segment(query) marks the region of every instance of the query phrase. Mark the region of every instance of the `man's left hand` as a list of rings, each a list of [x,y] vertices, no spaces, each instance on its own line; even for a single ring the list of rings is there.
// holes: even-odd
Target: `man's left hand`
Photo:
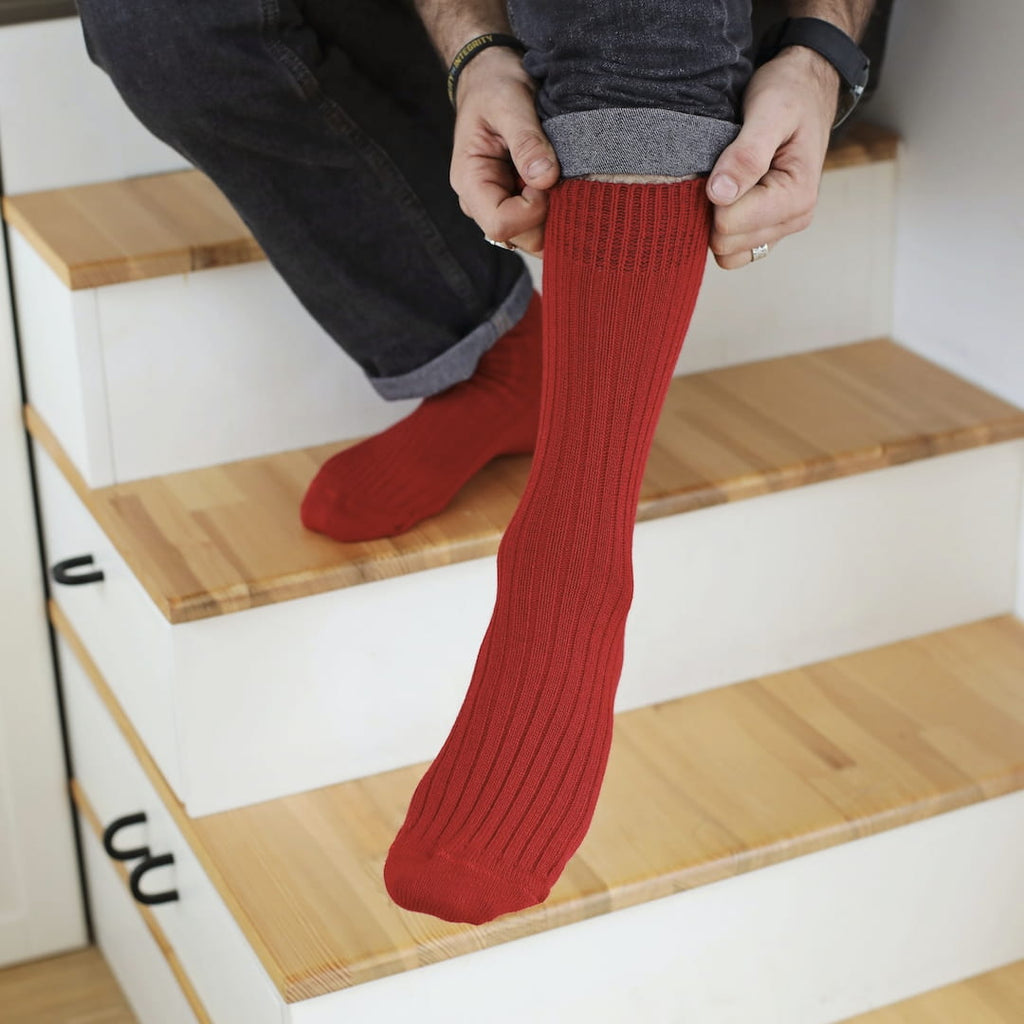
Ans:
[[[837,105],[839,78],[832,66],[814,51],[793,45],[755,71],[744,95],[744,125],[734,142],[724,150],[708,178],[708,195],[715,207],[710,246],[718,264],[725,269],[737,269],[752,262],[751,250],[762,244],[773,245],[786,236],[805,229],[812,221],[822,169]]]

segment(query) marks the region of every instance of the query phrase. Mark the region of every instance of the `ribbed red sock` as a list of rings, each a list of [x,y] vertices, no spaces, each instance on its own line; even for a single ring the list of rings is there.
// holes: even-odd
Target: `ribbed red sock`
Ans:
[[[324,463],[309,487],[301,505],[301,521],[308,528],[342,541],[370,540],[398,534],[444,509],[464,484],[488,462],[499,455],[532,452],[535,443],[541,390],[541,303],[536,293],[523,319],[482,356],[473,377],[423,401],[412,414],[380,433],[338,453]]]
[[[389,893],[399,905],[449,920],[478,923],[543,901],[589,829],[606,764],[612,730],[613,703],[622,661],[624,627],[632,596],[632,535],[642,476],[656,424],[696,299],[706,259],[709,219],[703,179],[665,184],[622,184],[569,180],[553,189],[547,228],[544,274],[544,376],[539,437],[527,489],[498,549],[498,598],[467,695],[449,738],[415,791],[407,817],[391,848],[383,873]]]

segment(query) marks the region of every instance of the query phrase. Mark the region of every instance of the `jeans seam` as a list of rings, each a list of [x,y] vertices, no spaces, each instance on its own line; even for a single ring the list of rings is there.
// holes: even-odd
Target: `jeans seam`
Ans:
[[[443,234],[426,212],[419,198],[386,152],[356,124],[330,96],[323,92],[313,71],[297,53],[274,35],[280,20],[280,6],[277,0],[260,0],[262,17],[263,41],[268,53],[293,81],[304,98],[314,104],[332,130],[353,141],[355,150],[371,169],[389,184],[395,198],[415,229],[423,232],[425,247],[454,294],[472,309],[483,308],[486,304],[476,292],[471,280],[449,248]]]

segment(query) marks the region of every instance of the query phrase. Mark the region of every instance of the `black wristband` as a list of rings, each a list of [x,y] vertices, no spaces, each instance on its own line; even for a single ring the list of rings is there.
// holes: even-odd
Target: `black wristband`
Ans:
[[[495,46],[502,46],[514,49],[521,53],[526,53],[526,47],[520,40],[513,36],[501,33],[488,33],[476,37],[464,45],[454,57],[447,78],[447,87],[448,97],[453,106],[455,105],[456,86],[459,78],[466,65],[476,56],[485,49]]]

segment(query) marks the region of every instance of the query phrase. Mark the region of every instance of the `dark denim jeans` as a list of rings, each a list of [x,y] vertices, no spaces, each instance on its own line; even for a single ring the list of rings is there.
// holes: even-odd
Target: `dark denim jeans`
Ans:
[[[445,95],[444,71],[409,0],[78,0],[89,55],[109,74],[125,101],[145,125],[213,179],[241,214],[271,261],[315,319],[362,368],[382,397],[395,399],[431,395],[471,376],[481,355],[523,315],[533,290],[521,258],[486,244],[477,226],[462,213],[447,180],[454,120]],[[599,172],[687,174],[705,171],[735,133],[736,100],[749,72],[750,0],[514,0],[509,6],[516,29],[530,46],[526,67],[540,80],[539,108],[567,176]]]

